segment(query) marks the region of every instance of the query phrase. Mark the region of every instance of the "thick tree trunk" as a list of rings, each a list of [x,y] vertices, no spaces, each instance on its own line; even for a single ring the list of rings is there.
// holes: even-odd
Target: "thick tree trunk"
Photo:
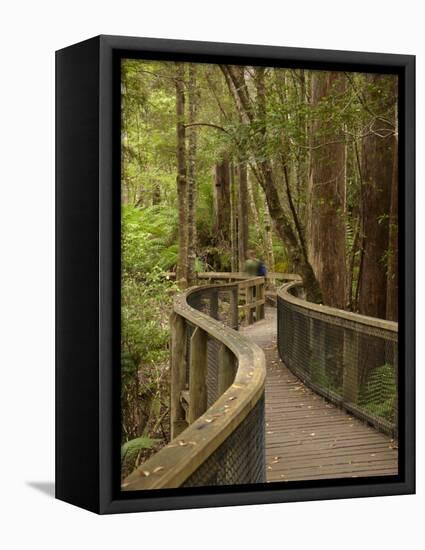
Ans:
[[[309,227],[309,259],[321,287],[324,304],[343,309],[346,305],[346,267],[344,210],[345,206],[345,146],[342,135],[336,135],[334,130],[335,124],[333,120],[327,121],[321,117],[312,124],[312,147],[310,171],[309,200],[310,208],[308,229]],[[312,100],[314,105],[319,105],[321,101],[332,93],[343,94],[346,88],[345,76],[340,73],[332,72],[316,72],[313,77],[312,88]],[[335,143],[339,138],[342,143]]]
[[[196,172],[197,134],[197,130],[195,126],[190,126],[188,134],[188,169],[187,173],[188,199],[188,264],[187,283],[189,287],[194,283],[196,275],[195,271],[196,253],[196,213],[197,195]],[[196,71],[196,66],[190,63],[189,68],[188,97],[189,117],[189,125],[195,124],[197,113]]]
[[[175,83],[176,89],[176,100],[177,156],[177,189],[179,216],[178,239],[179,247],[176,280],[181,288],[187,287],[188,279],[188,216],[187,183],[186,150],[185,119],[185,86],[184,82],[185,74],[184,63],[176,63],[176,79]]]
[[[393,129],[389,123],[382,119],[375,117],[371,124],[371,132],[362,141],[362,154],[363,208],[362,231],[364,240],[363,249],[363,263],[360,284],[359,301],[358,305],[360,313],[381,318],[386,318],[387,272],[387,264],[386,257],[388,249],[389,233],[388,214],[390,210],[391,191],[393,179],[393,160],[394,144]],[[386,75],[371,74],[366,77],[373,90],[367,94],[367,98],[373,105],[375,110],[382,110],[381,102],[388,102],[388,81]]]

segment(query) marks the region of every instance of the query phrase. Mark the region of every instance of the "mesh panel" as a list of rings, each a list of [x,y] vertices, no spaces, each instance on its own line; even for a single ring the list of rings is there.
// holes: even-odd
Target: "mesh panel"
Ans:
[[[219,398],[218,391],[218,356],[221,344],[216,340],[209,337],[207,347],[207,382],[206,380],[207,388],[207,406],[209,407]]]
[[[370,422],[383,431],[397,435],[397,397],[398,351],[397,334],[350,320],[341,319],[327,314],[309,310],[287,302],[278,295],[278,344],[280,357],[287,367],[300,377],[317,392],[346,408],[361,418]]]
[[[209,486],[239,484],[260,483],[266,480],[265,466],[264,415],[264,396],[256,405],[238,427],[225,441],[187,480],[183,486],[191,487],[196,486]]]

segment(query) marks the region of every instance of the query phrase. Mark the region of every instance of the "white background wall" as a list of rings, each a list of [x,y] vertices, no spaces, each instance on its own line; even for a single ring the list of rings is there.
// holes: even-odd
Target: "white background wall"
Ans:
[[[97,548],[264,548],[326,548],[353,549],[419,547],[423,535],[424,387],[421,312],[418,316],[418,386],[421,397],[418,404],[418,496],[396,497],[262,506],[99,517],[53,499],[33,486],[41,483],[48,491],[54,475],[54,176],[54,50],[101,33],[172,38],[416,54],[418,75],[418,190],[418,281],[425,275],[420,245],[424,236],[424,217],[420,212],[425,200],[424,185],[424,29],[418,1],[314,1],[230,0],[209,2],[177,0],[139,1],[122,0],[20,1],[2,3],[0,22],[0,58],[1,200],[0,204],[1,298],[1,375],[0,420],[1,424],[0,543],[3,548]],[[418,287],[418,310],[424,305],[424,290]]]

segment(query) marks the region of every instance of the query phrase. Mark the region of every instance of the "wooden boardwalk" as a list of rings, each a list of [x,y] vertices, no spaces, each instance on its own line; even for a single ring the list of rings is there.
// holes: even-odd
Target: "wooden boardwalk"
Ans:
[[[267,362],[266,395],[266,457],[268,482],[391,475],[397,474],[398,466],[398,454],[395,443],[390,438],[333,405],[304,386],[296,376],[291,373],[279,359],[276,343],[276,308],[266,308],[266,319],[241,329],[241,333],[247,336],[265,351]]]

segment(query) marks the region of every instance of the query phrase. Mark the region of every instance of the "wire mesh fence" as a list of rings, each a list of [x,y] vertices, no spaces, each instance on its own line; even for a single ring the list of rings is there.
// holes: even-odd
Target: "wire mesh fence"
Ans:
[[[265,464],[265,436],[264,413],[264,397],[262,397],[247,416],[224,442],[187,480],[183,485],[188,487],[201,486],[208,486],[261,483],[266,481]]]
[[[336,309],[331,315],[328,308],[323,308],[323,312],[305,302],[297,304],[292,300],[285,299],[285,295],[298,293],[300,287],[293,284],[278,295],[278,346],[280,356],[285,365],[313,389],[384,432],[396,436],[398,431],[398,335],[390,323],[373,322],[362,316],[339,316]]]

